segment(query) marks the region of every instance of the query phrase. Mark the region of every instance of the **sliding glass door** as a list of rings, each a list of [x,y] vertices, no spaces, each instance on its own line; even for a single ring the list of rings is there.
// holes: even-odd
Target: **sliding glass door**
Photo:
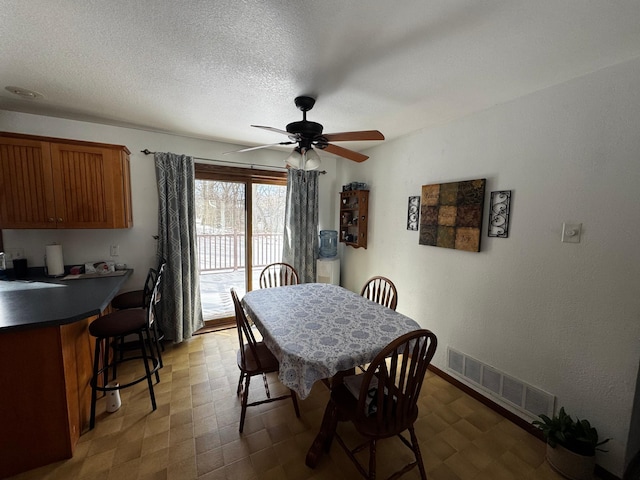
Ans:
[[[259,274],[266,264],[281,261],[286,191],[286,173],[239,169],[197,164],[196,169],[196,214],[201,294],[204,318],[207,326],[222,326],[234,322],[234,311],[229,291],[233,286],[241,297],[247,291],[257,288]]]
[[[286,200],[286,185],[260,184],[253,183],[252,188],[252,284],[253,289],[258,288],[259,275],[263,268],[271,263],[282,261],[282,255],[284,224]]]

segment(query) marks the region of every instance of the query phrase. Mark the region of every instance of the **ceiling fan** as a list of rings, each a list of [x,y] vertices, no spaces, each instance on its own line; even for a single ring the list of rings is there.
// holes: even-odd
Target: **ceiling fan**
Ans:
[[[286,163],[295,168],[310,170],[317,168],[320,164],[320,157],[313,147],[356,162],[362,162],[370,157],[360,153],[329,143],[339,141],[355,141],[384,140],[384,135],[376,130],[359,131],[323,134],[323,125],[307,120],[306,112],[312,109],[315,103],[315,98],[307,96],[300,96],[295,98],[295,104],[303,113],[303,120],[287,124],[286,130],[266,126],[252,125],[252,127],[259,128],[288,136],[289,141],[252,147],[236,151],[235,153],[244,152],[279,145],[288,145],[297,144],[290,156],[286,159]]]

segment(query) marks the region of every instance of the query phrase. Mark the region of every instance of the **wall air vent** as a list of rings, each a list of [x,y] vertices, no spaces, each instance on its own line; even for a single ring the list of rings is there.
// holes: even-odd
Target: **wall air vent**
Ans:
[[[534,418],[541,414],[554,415],[555,396],[543,391],[477,360],[477,359],[448,347],[447,354],[449,373],[471,386],[478,386],[480,391],[486,392],[489,396],[506,405],[514,407],[529,417]]]

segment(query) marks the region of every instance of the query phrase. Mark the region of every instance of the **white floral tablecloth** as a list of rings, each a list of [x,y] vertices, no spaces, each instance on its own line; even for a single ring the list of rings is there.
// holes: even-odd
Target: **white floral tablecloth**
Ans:
[[[390,342],[403,334],[422,328],[414,320],[341,287],[330,284],[305,284],[257,290],[247,293],[242,300],[244,308],[262,335],[265,343],[280,362],[279,379],[286,386],[296,391],[303,400],[308,396],[314,383],[319,380],[331,377],[337,373],[369,362]]]

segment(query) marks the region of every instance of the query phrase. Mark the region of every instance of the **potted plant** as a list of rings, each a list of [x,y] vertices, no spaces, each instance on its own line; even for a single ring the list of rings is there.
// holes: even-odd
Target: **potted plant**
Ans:
[[[597,430],[592,426],[588,420],[578,418],[574,421],[572,417],[565,412],[564,407],[561,407],[559,413],[551,418],[545,415],[540,415],[540,420],[532,421],[533,425],[537,426],[542,432],[547,444],[546,458],[550,465],[559,473],[572,480],[592,480],[595,466],[595,456],[596,450],[603,451],[600,446],[608,442],[609,438],[600,441]]]

